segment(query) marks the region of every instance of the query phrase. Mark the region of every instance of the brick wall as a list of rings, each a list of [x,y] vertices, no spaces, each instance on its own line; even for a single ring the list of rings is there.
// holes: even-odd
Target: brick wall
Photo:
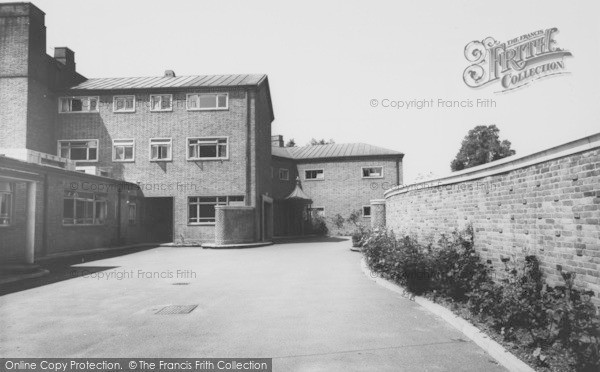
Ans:
[[[475,232],[475,246],[485,260],[490,260],[501,270],[504,266],[500,261],[501,256],[520,260],[526,255],[535,254],[540,260],[548,282],[554,284],[561,282],[555,265],[561,264],[564,269],[577,273],[577,286],[600,292],[600,134],[592,136],[525,157],[513,159],[508,158],[492,163],[455,173],[451,176],[401,188],[395,188],[386,192],[386,214],[387,226],[399,235],[412,235],[425,242],[436,241],[439,236],[471,224]]]
[[[217,206],[216,211],[215,238],[214,243],[218,245],[251,243],[255,241],[255,229],[257,220],[255,218],[255,208],[247,206]]]
[[[325,216],[328,223],[328,227],[332,233],[346,233],[351,230],[353,226],[347,226],[338,232],[331,223],[331,219],[337,214],[347,218],[353,210],[362,210],[362,206],[369,206],[372,199],[379,199],[383,197],[384,191],[394,185],[402,183],[402,173],[400,173],[398,183],[397,160],[388,158],[364,158],[362,159],[348,159],[306,162],[299,162],[297,167],[303,190],[313,201],[312,207],[323,207]],[[383,178],[362,178],[361,167],[383,166]],[[305,170],[324,169],[324,180],[305,180]],[[362,222],[366,227],[370,226],[370,218],[363,218]]]

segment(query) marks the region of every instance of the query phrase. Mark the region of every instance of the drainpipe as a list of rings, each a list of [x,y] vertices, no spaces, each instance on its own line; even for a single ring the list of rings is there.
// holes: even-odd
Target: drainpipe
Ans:
[[[42,249],[41,256],[45,256],[47,253],[47,235],[48,215],[48,191],[49,187],[48,182],[48,176],[45,172],[43,183],[44,181],[43,188],[43,213],[42,236]]]
[[[116,242],[117,246],[119,246],[121,242],[121,194],[122,190],[119,186],[117,189],[117,237]]]
[[[251,170],[251,137],[252,133],[251,126],[251,102],[249,90],[246,90],[246,107],[247,111],[246,120],[246,175],[245,206],[250,206],[251,190],[251,179],[252,175]]]

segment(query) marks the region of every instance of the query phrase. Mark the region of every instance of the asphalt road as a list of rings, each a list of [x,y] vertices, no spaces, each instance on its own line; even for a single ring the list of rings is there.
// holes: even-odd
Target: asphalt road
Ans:
[[[38,281],[0,296],[0,355],[7,357],[264,357],[273,358],[274,371],[503,371],[491,357],[459,332],[415,303],[379,286],[360,271],[360,254],[349,250],[350,244],[348,240],[328,239],[323,241],[281,244],[253,249],[213,250],[194,248],[156,248],[109,258],[99,258],[72,266],[64,265],[64,274],[54,274],[48,282]],[[188,314],[155,314],[168,305],[198,305]]]

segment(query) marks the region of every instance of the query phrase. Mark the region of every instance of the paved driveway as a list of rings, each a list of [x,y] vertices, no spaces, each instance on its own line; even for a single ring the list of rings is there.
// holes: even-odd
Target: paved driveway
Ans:
[[[331,239],[327,241],[280,244],[263,248],[232,250],[207,250],[195,248],[158,248],[79,264],[72,269],[74,278],[0,296],[0,355],[14,357],[273,357],[274,371],[428,371],[455,370],[487,371],[502,370],[489,356],[457,331],[416,304],[378,285],[364,276],[360,269],[360,254],[349,251],[350,241]],[[168,305],[186,305],[197,304],[198,308],[186,315],[156,315],[156,311]],[[101,279],[79,276],[91,272],[106,276]]]

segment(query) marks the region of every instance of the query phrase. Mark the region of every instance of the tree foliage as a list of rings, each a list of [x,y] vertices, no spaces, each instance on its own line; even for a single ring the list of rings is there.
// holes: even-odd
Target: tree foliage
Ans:
[[[516,154],[515,150],[511,150],[511,142],[507,140],[500,140],[499,135],[499,130],[496,125],[480,125],[470,130],[463,140],[460,150],[451,164],[452,171],[457,171],[479,165],[498,160]]]
[[[335,144],[335,142],[333,139],[329,139],[329,141],[327,141],[324,139],[317,140],[314,138],[312,138],[309,143],[309,145],[313,146],[314,145],[322,145],[331,144]]]
[[[292,139],[289,139],[285,145],[285,147],[296,147],[296,144],[295,139],[291,138]]]

